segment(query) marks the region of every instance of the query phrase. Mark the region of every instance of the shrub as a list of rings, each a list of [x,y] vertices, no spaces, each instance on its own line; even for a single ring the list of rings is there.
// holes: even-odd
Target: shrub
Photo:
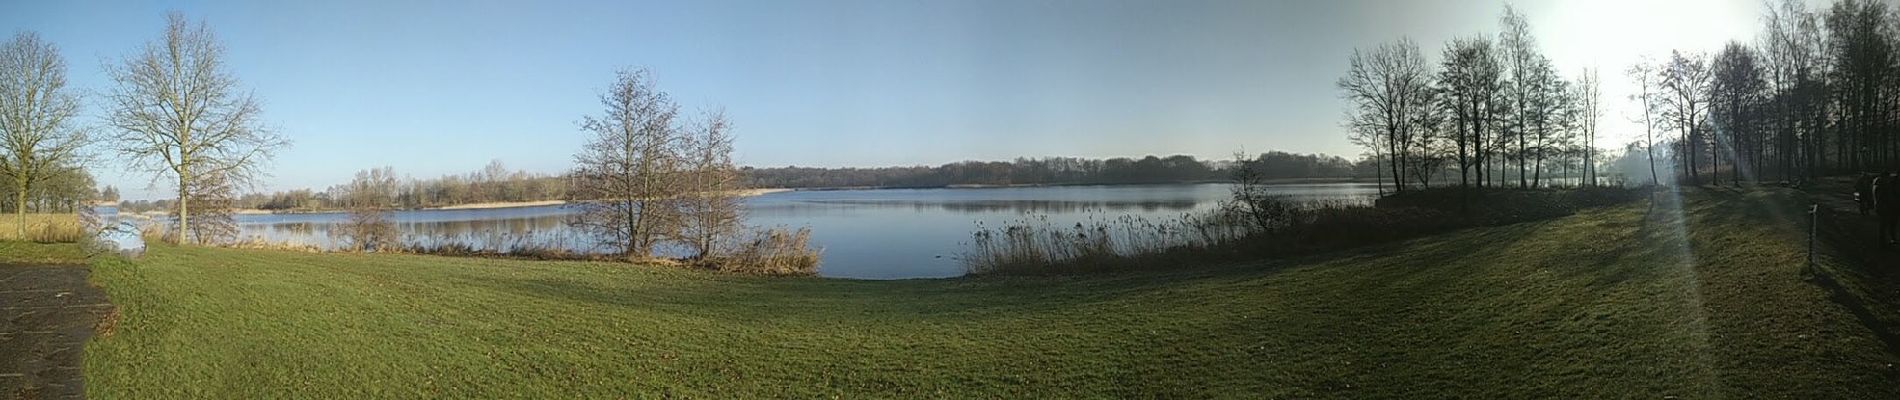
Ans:
[[[790,231],[780,228],[753,231],[749,238],[740,241],[729,250],[721,254],[690,260],[695,264],[720,271],[775,276],[799,276],[816,274],[821,252],[809,247],[810,237],[810,228],[801,228]]]
[[[341,236],[348,249],[358,251],[382,251],[397,250],[400,246],[397,230],[387,211],[374,207],[361,206],[352,208],[344,225],[340,226]]]

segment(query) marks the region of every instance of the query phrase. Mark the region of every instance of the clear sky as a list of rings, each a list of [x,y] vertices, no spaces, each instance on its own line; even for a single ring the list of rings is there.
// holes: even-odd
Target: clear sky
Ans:
[[[544,172],[564,171],[584,138],[575,121],[600,109],[596,98],[618,68],[644,65],[688,111],[722,106],[736,126],[738,162],[754,166],[867,166],[933,164],[969,159],[1000,160],[1023,156],[1122,156],[1185,154],[1222,159],[1237,149],[1358,154],[1338,127],[1345,105],[1334,86],[1353,49],[1411,36],[1435,64],[1445,42],[1462,35],[1495,35],[1503,1],[1124,1],[952,0],[784,1],[407,1],[385,0],[179,2],[33,1],[0,0],[0,29],[36,31],[64,51],[74,86],[97,92],[110,87],[100,67],[158,36],[168,9],[208,22],[228,47],[229,66],[264,102],[265,120],[296,143],[271,164],[262,190],[328,186],[346,181],[358,169],[387,165],[419,178],[471,171],[497,158],[512,167]],[[1625,119],[1627,80],[1620,71],[1642,54],[1665,55],[1670,48],[1710,52],[1730,38],[1754,42],[1763,5],[1756,0],[1519,1],[1544,49],[1568,76],[1592,65],[1603,69],[1606,143],[1622,143],[1636,127]],[[166,184],[146,191],[148,179],[105,160],[93,172],[134,199],[165,198]],[[101,113],[92,101],[88,120]]]

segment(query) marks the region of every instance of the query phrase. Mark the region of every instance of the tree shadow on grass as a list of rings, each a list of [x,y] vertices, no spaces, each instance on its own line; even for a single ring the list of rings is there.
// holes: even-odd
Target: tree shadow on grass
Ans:
[[[1823,183],[1809,189],[1807,199],[1820,206],[1816,226],[1816,262],[1804,268],[1805,278],[1828,293],[1831,301],[1841,306],[1855,316],[1858,322],[1882,342],[1889,358],[1900,358],[1900,317],[1893,315],[1892,310],[1900,310],[1900,255],[1894,247],[1884,245],[1879,241],[1876,222],[1872,217],[1859,215],[1846,187]],[[1889,371],[1889,377],[1897,373]]]
[[[456,283],[537,298],[644,309],[686,315],[705,315],[714,311],[738,319],[761,320],[843,313],[889,320],[907,320],[949,317],[964,319],[1032,313],[1095,312],[1094,307],[1132,296],[1167,298],[1169,292],[1188,286],[1227,286],[1241,288],[1296,268],[1315,266],[1325,268],[1403,268],[1377,274],[1381,280],[1403,280],[1419,274],[1447,274],[1443,267],[1487,249],[1504,248],[1546,226],[1548,221],[1462,230],[1423,238],[1285,259],[1191,265],[1175,269],[1153,269],[1056,276],[989,276],[931,280],[878,281],[808,278],[760,278],[712,275],[673,279],[664,285],[630,288],[576,278],[512,278],[490,274],[456,274]]]

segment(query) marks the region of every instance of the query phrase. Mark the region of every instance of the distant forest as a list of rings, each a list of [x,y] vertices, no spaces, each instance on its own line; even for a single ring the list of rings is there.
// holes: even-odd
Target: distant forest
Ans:
[[[1136,184],[1226,181],[1239,162],[1232,160],[1205,161],[1186,154],[1162,157],[1091,159],[1067,157],[1023,158],[1007,162],[966,161],[935,166],[860,168],[812,168],[806,167],[742,168],[750,188],[940,187],[966,185]],[[395,207],[410,209],[497,202],[521,202],[564,199],[570,184],[566,176],[511,170],[497,160],[476,171],[433,178],[409,178],[397,180],[394,196]],[[1355,161],[1325,154],[1300,154],[1274,151],[1254,156],[1245,161],[1269,179],[1373,179],[1378,173],[1371,159]],[[235,207],[276,211],[304,211],[344,209],[347,187],[340,185],[323,190],[300,189],[243,195],[233,201]],[[125,211],[165,210],[172,205],[168,200],[121,202]],[[393,176],[395,171],[381,170],[376,172]]]
[[[1225,181],[1239,162],[1229,160],[1213,161],[1199,160],[1189,155],[1149,156],[1138,159],[1125,158],[1091,159],[1068,157],[1023,158],[1007,162],[964,161],[936,166],[883,167],[877,168],[815,168],[807,167],[747,168],[743,170],[753,187],[778,188],[881,187],[937,187],[967,185],[1115,184],[1129,184]],[[1377,168],[1369,162],[1359,163],[1338,156],[1269,152],[1247,160],[1270,179],[1346,179],[1358,177],[1374,178]]]

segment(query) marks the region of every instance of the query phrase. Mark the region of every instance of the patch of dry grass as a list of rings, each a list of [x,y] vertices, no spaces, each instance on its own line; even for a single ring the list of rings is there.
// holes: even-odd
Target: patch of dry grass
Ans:
[[[69,243],[76,242],[84,238],[85,234],[77,214],[50,214],[30,213],[25,216],[25,233],[22,237],[19,228],[21,224],[14,213],[0,214],[0,240],[17,241],[28,241],[42,243]]]

